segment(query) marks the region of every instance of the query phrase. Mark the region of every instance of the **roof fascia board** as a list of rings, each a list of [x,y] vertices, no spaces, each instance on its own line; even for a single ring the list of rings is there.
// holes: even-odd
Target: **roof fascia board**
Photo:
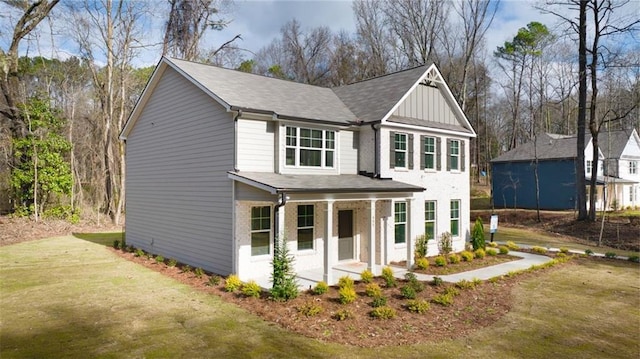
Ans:
[[[410,94],[419,84],[425,77],[428,72],[434,65],[433,64],[427,68],[423,73],[404,94],[401,98],[385,115],[381,120],[382,122],[386,122],[387,119],[395,112],[402,102],[404,102],[406,99]]]
[[[121,140],[126,140],[137,120],[139,116],[149,99],[153,90],[157,85],[166,68],[163,57],[156,66],[143,91],[136,103],[120,133],[119,138]]]
[[[477,137],[476,136],[475,132],[473,133],[457,131],[453,130],[441,129],[433,127],[425,127],[413,125],[406,124],[402,124],[388,121],[390,122],[384,122],[384,126],[387,127],[408,130],[414,130],[423,132],[425,131],[443,134],[448,135],[453,135],[471,138]]]
[[[251,180],[233,173],[229,172],[228,173],[228,178],[248,185],[268,192],[274,195],[279,193],[277,188],[275,188],[259,182]]]

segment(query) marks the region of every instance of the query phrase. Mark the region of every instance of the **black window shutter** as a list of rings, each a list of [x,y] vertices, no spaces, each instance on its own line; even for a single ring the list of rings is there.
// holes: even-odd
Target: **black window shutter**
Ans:
[[[446,144],[446,170],[449,171],[451,170],[451,140],[449,139],[447,139]]]
[[[414,158],[413,153],[414,155],[414,148],[413,143],[414,135],[409,133],[408,138],[408,163],[408,167],[409,169],[413,169],[414,163]]]
[[[389,142],[390,150],[390,168],[395,168],[395,132],[391,131],[390,134],[390,144]]]
[[[425,136],[420,136],[420,168],[421,170],[425,169]]]
[[[438,137],[436,139],[436,168],[439,172],[441,169],[441,139],[442,138]]]
[[[465,144],[464,140],[461,140],[459,141],[460,145],[460,167],[461,171],[465,172]]]

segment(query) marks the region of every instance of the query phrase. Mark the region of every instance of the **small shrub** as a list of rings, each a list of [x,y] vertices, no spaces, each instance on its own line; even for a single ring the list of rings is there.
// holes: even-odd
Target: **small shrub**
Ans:
[[[164,257],[161,255],[159,255],[155,257],[155,261],[160,264],[164,262]]]
[[[365,292],[368,297],[375,297],[382,296],[382,291],[380,287],[377,283],[370,283],[366,285]]]
[[[567,256],[568,255],[562,252],[558,252],[555,257],[558,258],[566,258]]]
[[[430,305],[428,301],[424,300],[409,300],[407,303],[406,308],[410,311],[415,313],[422,314],[426,313],[430,308]]]
[[[534,246],[530,249],[534,252],[540,254],[546,254],[547,250],[546,248],[539,246]]]
[[[436,276],[433,277],[433,282],[432,282],[434,286],[440,286],[444,284],[443,278]]]
[[[559,249],[561,253],[568,254],[569,252],[569,248],[565,247],[560,247]]]
[[[371,283],[373,280],[374,276],[372,272],[368,269],[365,269],[361,274],[361,278],[362,282],[367,283]]]
[[[451,286],[446,288],[445,287],[444,294],[454,296],[454,297],[460,294],[459,290],[456,288]]]
[[[334,313],[333,317],[337,320],[339,321],[343,321],[349,319],[353,317],[353,313],[347,309],[341,309]]]
[[[276,242],[278,244],[274,246],[274,253],[271,262],[273,269],[271,277],[272,283],[272,287],[270,291],[271,298],[277,301],[287,301],[296,298],[298,295],[298,286],[296,280],[296,274],[294,270],[294,265],[295,259],[289,252],[285,238],[277,238]]]
[[[507,248],[509,248],[511,250],[516,250],[520,249],[518,245],[515,242],[511,241],[507,241],[506,244]]]
[[[357,297],[356,291],[355,291],[354,287],[350,287],[346,286],[348,287],[343,287],[339,289],[339,302],[342,304],[349,304],[355,301]]]
[[[452,237],[451,233],[447,232],[443,232],[445,233],[442,233],[438,242],[438,245],[439,253],[446,256],[448,254],[452,251]]]
[[[486,245],[490,247],[496,248],[498,247],[498,243],[496,242],[490,242]]]
[[[217,275],[210,276],[207,284],[209,286],[217,286],[219,285],[221,281],[221,277]]]
[[[248,282],[243,284],[241,290],[243,294],[244,295],[248,297],[259,298],[262,291],[261,287],[254,281],[252,280]]]
[[[423,270],[427,269],[429,265],[429,262],[427,258],[418,258],[415,263],[415,267],[418,269]]]
[[[406,299],[415,299],[415,298],[417,294],[415,289],[410,285],[406,285],[401,288],[401,295]]]
[[[508,254],[510,250],[509,249],[507,246],[500,246],[499,249],[500,254],[504,255]]]
[[[141,257],[145,255],[145,252],[141,249],[136,249],[134,253],[134,256],[137,257]]]
[[[374,308],[385,306],[387,303],[387,298],[381,295],[379,296],[377,296],[373,297],[373,300],[371,304]]]
[[[396,285],[396,279],[390,266],[385,266],[382,270],[382,276],[386,283],[387,288],[388,287],[395,287]]]
[[[370,312],[370,316],[374,318],[381,319],[391,319],[395,317],[396,313],[395,309],[385,306],[381,306],[383,307],[378,307],[374,309]]]
[[[454,264],[456,264],[460,262],[461,261],[461,257],[457,254],[455,253],[451,253],[450,255],[449,253],[448,259],[449,263]]]
[[[460,253],[460,255],[463,261],[467,262],[471,262],[473,260],[474,256],[472,252],[470,251],[465,250]]]
[[[338,287],[341,288],[349,287],[350,288],[354,288],[354,281],[351,277],[347,276],[342,276],[344,277],[340,277],[338,281]]]
[[[472,282],[474,285],[474,286],[478,286],[478,285],[482,284],[482,280],[481,280],[478,278],[474,278],[473,277]]]
[[[498,252],[495,248],[489,248],[485,250],[485,254],[489,256],[497,256]],[[505,246],[504,248],[506,248]]]
[[[416,275],[413,273],[409,272],[405,274],[405,278],[408,282],[408,285],[412,287],[416,293],[421,292],[424,290],[424,283],[418,280]]]
[[[122,248],[120,246],[120,240],[114,240],[113,243],[113,247],[114,249],[118,249]]]
[[[615,252],[613,252],[609,251],[605,253],[605,257],[608,258],[616,258],[616,256],[617,256]]]
[[[484,229],[482,221],[479,216],[476,220],[472,229],[471,238],[472,236],[471,242],[474,250],[481,248],[485,249],[485,242]]]
[[[319,305],[315,303],[312,302],[308,302],[304,304],[297,308],[298,312],[308,317],[312,317],[322,312],[322,307]]]
[[[238,276],[234,274],[231,274],[226,278],[225,283],[225,291],[230,292],[234,292],[242,287],[242,282]]]
[[[594,254],[593,250],[590,249],[586,249],[585,251],[585,255],[590,256],[594,255]]]
[[[483,259],[486,255],[486,253],[484,249],[480,248],[474,251],[474,257],[479,259]]]
[[[181,269],[183,273],[190,273],[192,269],[190,265],[187,264],[183,266],[182,267]]]
[[[198,267],[199,268],[195,268],[194,273],[197,278],[201,278],[204,274],[204,270],[202,268]]]
[[[446,266],[447,262],[447,258],[441,255],[434,258],[434,264],[439,267]]]
[[[427,245],[429,238],[428,238],[423,234],[419,236],[418,236],[415,241],[415,247],[414,256],[416,260],[420,259],[425,257],[427,253]]]
[[[167,266],[171,267],[175,267],[177,264],[177,260],[172,258],[168,260],[167,265]]]
[[[457,285],[455,286],[461,289],[471,289],[475,288],[476,284],[474,281],[470,281],[463,279],[454,284]]]
[[[452,295],[446,294],[441,294],[434,296],[431,301],[434,303],[444,306],[449,306],[453,304],[454,299]]]
[[[628,261],[634,262],[636,263],[640,263],[640,256],[636,255],[632,255],[628,257]]]
[[[324,294],[328,292],[329,287],[327,283],[323,281],[319,281],[315,286],[312,291],[314,295],[320,295]]]

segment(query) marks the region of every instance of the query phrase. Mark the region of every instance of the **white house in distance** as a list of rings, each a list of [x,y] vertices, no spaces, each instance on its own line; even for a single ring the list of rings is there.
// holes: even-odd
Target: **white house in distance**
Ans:
[[[267,277],[272,273],[271,262],[275,238],[284,239],[295,259],[295,272],[316,270],[328,284],[335,283],[332,267],[362,261],[375,273],[394,260],[412,264],[415,237],[424,234],[437,238],[444,232],[452,232],[454,250],[461,251],[469,237],[470,192],[468,142],[476,134],[434,65],[419,67],[341,87],[323,88],[174,59],[162,58],[120,136],[126,143],[126,241],[135,247],[223,275],[237,273],[243,281]],[[429,255],[438,253],[436,241],[429,241]]]

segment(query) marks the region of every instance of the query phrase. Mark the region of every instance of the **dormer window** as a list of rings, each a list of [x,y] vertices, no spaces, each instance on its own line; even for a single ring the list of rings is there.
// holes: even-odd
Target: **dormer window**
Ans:
[[[286,166],[299,167],[321,167],[334,168],[335,146],[335,132],[332,131],[286,126]]]

